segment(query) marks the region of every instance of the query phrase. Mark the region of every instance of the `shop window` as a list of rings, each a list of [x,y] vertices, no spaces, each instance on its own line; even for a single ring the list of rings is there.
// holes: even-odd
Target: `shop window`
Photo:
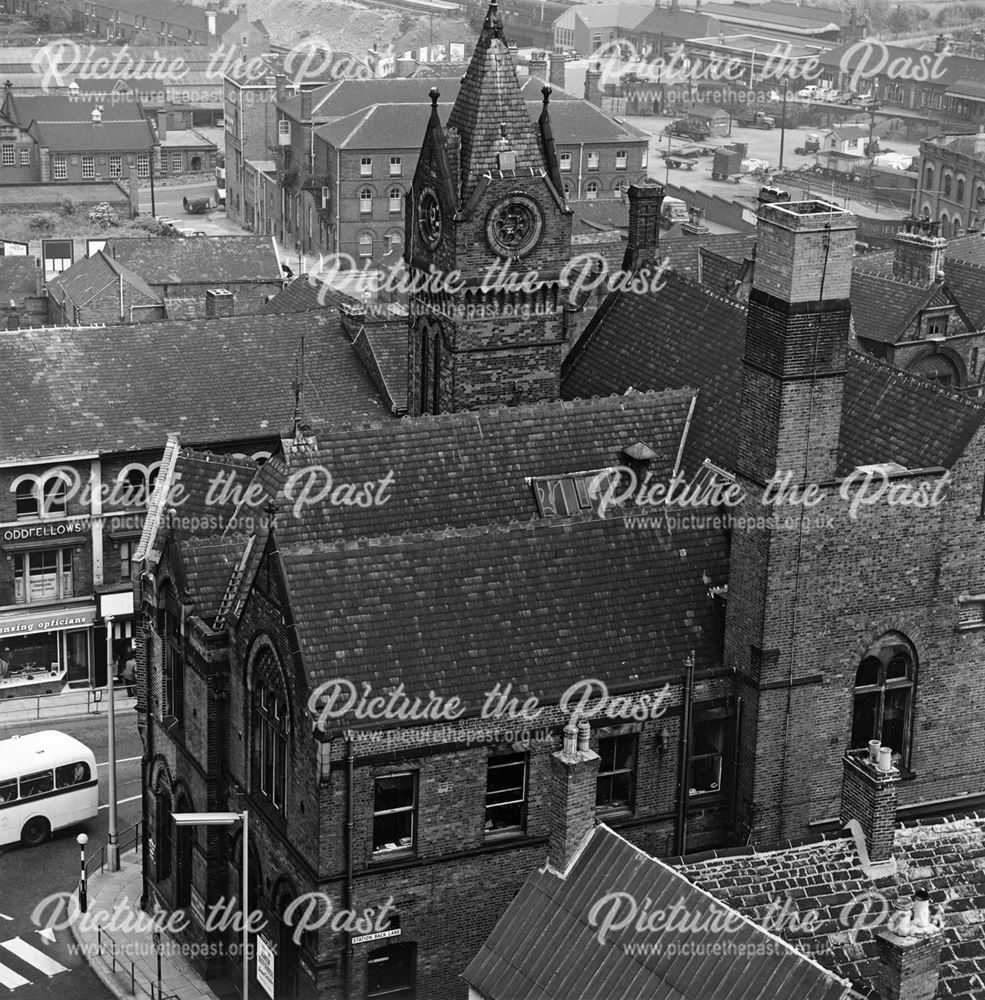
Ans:
[[[608,810],[631,810],[635,781],[637,735],[633,732],[614,735],[600,736],[598,743],[598,752],[600,759],[600,765],[597,777],[596,804],[598,808]]]
[[[70,683],[88,681],[90,676],[90,632],[84,629],[65,632],[65,650],[67,669],[66,681]]]
[[[416,944],[403,942],[397,944],[393,944],[372,950],[367,957],[366,998],[385,997],[389,1000],[413,1000],[416,994]]]
[[[506,831],[518,831],[523,829],[525,822],[527,759],[526,753],[493,754],[488,758],[485,818],[485,830],[486,834]]]
[[[29,604],[73,597],[73,549],[66,548],[14,555],[14,603]]]
[[[412,850],[416,844],[416,806],[417,776],[413,771],[379,776],[375,778],[373,847],[374,853],[381,854]]]
[[[280,672],[275,656],[269,648],[264,648],[254,662],[252,751],[253,769],[253,792],[261,795],[276,809],[283,810],[285,805],[286,767],[288,743],[286,698],[279,677]]]
[[[854,688],[851,748],[864,748],[870,740],[877,739],[883,744],[892,748],[894,763],[909,764],[911,722],[916,672],[915,652],[909,642],[900,634],[889,633],[866,650],[857,669]]]
[[[59,632],[40,632],[28,636],[7,638],[0,653],[0,684],[7,685],[34,678],[41,674],[52,676],[59,674]]]

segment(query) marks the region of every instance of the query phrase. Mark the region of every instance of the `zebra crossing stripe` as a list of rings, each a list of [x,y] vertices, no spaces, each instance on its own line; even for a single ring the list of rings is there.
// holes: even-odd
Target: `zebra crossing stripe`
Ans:
[[[24,985],[28,985],[30,981],[2,964],[0,964],[0,985],[4,986],[9,990],[14,990]]]
[[[67,972],[67,968],[44,953],[19,937],[16,937],[4,942],[0,942],[0,946],[34,967],[44,974],[50,977],[62,972]]]

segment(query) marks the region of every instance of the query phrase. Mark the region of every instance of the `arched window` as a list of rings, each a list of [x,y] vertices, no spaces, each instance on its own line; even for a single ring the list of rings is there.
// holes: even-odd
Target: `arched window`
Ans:
[[[564,196],[566,199],[570,199],[572,192],[571,184],[567,182],[564,182],[563,187]]]
[[[865,651],[856,672],[854,694],[851,747],[857,748],[865,747],[869,741],[877,739],[892,748],[895,762],[908,766],[910,751],[910,734],[916,673],[916,657],[912,645],[899,633],[887,633]]]
[[[389,251],[395,250],[401,246],[403,241],[403,234],[398,230],[392,230],[386,234],[385,240],[388,252]]]
[[[275,808],[284,810],[285,804],[288,734],[288,712],[285,692],[276,655],[269,647],[263,647],[256,656],[252,667],[253,681],[253,727],[252,738],[253,792],[264,797]]]
[[[369,232],[361,232],[358,237],[358,243],[359,257],[366,258],[372,257],[373,249],[373,235]]]
[[[926,169],[925,180],[925,186],[928,190],[932,188],[933,184],[934,176],[934,169],[929,165]]]
[[[587,200],[597,199],[599,192],[599,185],[597,181],[593,180],[589,180],[585,187],[585,196]]]
[[[158,608],[159,625],[158,629],[162,645],[162,659],[163,665],[161,719],[172,717],[182,726],[184,721],[184,680],[181,627],[181,612],[177,597],[172,586],[166,583],[161,589]]]
[[[369,188],[362,188],[359,193],[359,209],[361,214],[371,214],[373,209],[373,191]]]
[[[908,369],[912,373],[942,385],[960,387],[961,383],[960,373],[952,360],[943,354],[936,353],[924,355],[911,364]]]
[[[617,179],[613,186],[613,194],[615,198],[621,199],[624,195],[629,185],[622,179]]]
[[[39,516],[39,508],[38,485],[37,480],[32,476],[22,478],[14,487],[15,494],[16,514],[17,518],[33,518]]]
[[[115,498],[125,507],[141,507],[147,504],[152,488],[146,468],[139,464],[134,464],[122,469],[117,479],[118,487]],[[157,474],[156,468],[152,474],[155,481]]]
[[[952,178],[950,174],[945,174],[943,178],[943,195],[946,197],[950,197],[952,188]]]
[[[962,202],[964,198],[965,188],[965,179],[962,177],[958,177],[956,184],[956,193],[955,197],[958,202]]]
[[[388,209],[391,214],[399,214],[402,206],[402,190],[398,187],[391,187],[388,192]]]
[[[169,789],[162,784],[158,788],[156,799],[155,857],[158,881],[164,880],[170,877],[172,867],[173,839],[172,801]]]

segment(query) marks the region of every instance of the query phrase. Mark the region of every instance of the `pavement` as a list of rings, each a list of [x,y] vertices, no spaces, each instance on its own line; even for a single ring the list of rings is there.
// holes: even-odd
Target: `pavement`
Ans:
[[[156,1000],[221,1000],[221,995],[214,992],[181,952],[181,946],[165,932],[160,935],[162,952],[159,965],[152,935],[153,924],[149,916],[141,911],[142,878],[139,853],[129,852],[122,857],[119,872],[97,872],[89,877],[87,916],[106,914],[101,920],[74,920],[70,927],[80,952],[107,989],[117,998],[152,997]],[[106,931],[101,928],[115,911],[128,917],[139,915],[145,919],[127,919],[128,929]]]
[[[67,689],[59,694],[5,698],[0,701],[0,733],[4,726],[56,719],[66,719],[103,714],[107,711],[106,689]],[[115,709],[117,713],[131,713],[136,706],[136,697],[127,695],[125,687],[115,689]]]

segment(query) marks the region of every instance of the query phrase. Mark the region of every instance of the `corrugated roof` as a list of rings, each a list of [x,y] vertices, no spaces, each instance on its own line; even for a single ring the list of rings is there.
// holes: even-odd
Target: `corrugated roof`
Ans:
[[[0,410],[0,453],[9,459],[87,451],[113,452],[158,448],[170,431],[192,445],[275,437],[290,425],[294,402],[291,386],[302,335],[306,337],[307,404],[313,418],[331,423],[366,417],[386,418],[388,413],[340,330],[337,315],[326,312],[116,326],[0,331],[0,396],[10,404]]]
[[[848,984],[754,922],[699,888],[674,869],[639,850],[603,824],[593,830],[571,868],[563,877],[546,868],[532,873],[463,974],[464,981],[487,1000],[599,1000],[603,997],[634,1000],[839,1000],[846,994]],[[637,921],[606,929],[595,906],[609,898],[622,901],[619,917],[625,916],[626,899],[636,900],[651,915],[678,911],[686,916],[679,921],[663,920],[652,930],[639,929]]]
[[[104,249],[107,254],[125,265],[145,279],[151,285],[251,282],[273,282],[282,280],[281,267],[272,237],[245,235],[177,238],[145,237],[117,237],[109,240]]]

